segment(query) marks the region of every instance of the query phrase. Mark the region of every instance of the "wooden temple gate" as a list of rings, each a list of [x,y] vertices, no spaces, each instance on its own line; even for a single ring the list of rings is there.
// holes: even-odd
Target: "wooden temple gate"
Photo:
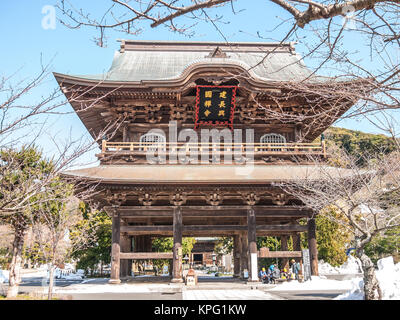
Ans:
[[[318,274],[317,253],[314,215],[295,197],[288,195],[279,185],[287,181],[307,178],[316,169],[308,156],[324,159],[327,155],[324,141],[314,142],[320,134],[356,102],[341,96],[336,96],[328,79],[321,80],[303,65],[292,44],[254,43],[150,42],[122,40],[120,51],[116,53],[111,69],[107,73],[96,76],[73,76],[55,73],[55,78],[77,114],[92,136],[99,144],[101,151],[98,155],[100,166],[67,171],[62,175],[72,181],[95,186],[96,191],[92,200],[101,204],[112,218],[112,264],[111,283],[119,283],[120,277],[128,275],[133,259],[172,259],[172,282],[182,282],[182,237],[230,236],[234,242],[234,275],[242,278],[245,268],[251,273],[249,280],[256,281],[258,276],[257,256],[281,257],[285,265],[290,257],[300,259],[300,233],[307,232],[313,274]],[[246,141],[206,141],[194,142],[180,139],[177,132],[195,128],[200,133],[198,126],[220,130],[242,130]],[[282,252],[258,252],[256,241],[260,236],[276,236],[281,238]],[[151,241],[153,237],[173,237],[173,253],[152,252]],[[240,161],[227,164],[214,162],[214,151],[225,154],[241,152]],[[191,155],[192,150],[207,155],[199,163]],[[157,149],[156,163],[149,163],[148,152]],[[294,252],[287,251],[288,237],[293,238]],[[247,141],[247,128],[252,130],[251,141]],[[245,152],[250,148],[253,153],[250,159]],[[255,67],[251,67],[258,58],[261,62]],[[307,225],[300,224],[301,219],[307,220]]]
[[[182,236],[232,236],[234,244],[233,254],[234,258],[234,276],[243,278],[245,269],[249,271],[249,280],[258,278],[258,266],[252,266],[251,254],[258,257],[283,258],[283,266],[288,265],[288,258],[296,258],[297,262],[301,257],[300,232],[308,232],[313,274],[317,274],[317,249],[311,242],[315,240],[315,224],[310,211],[302,208],[279,206],[253,206],[249,205],[243,206],[181,206],[176,204],[171,206],[154,207],[144,206],[119,206],[105,207],[106,211],[113,217],[112,256],[112,264],[111,283],[120,283],[120,276],[125,277],[130,275],[126,265],[126,260],[172,259],[172,282],[182,282]],[[278,236],[281,240],[282,251],[277,252],[271,251],[266,254],[257,250],[256,240],[258,236]],[[151,252],[151,237],[173,237],[173,253],[168,253]],[[290,219],[309,218],[307,226],[295,223],[287,225],[277,224],[263,224],[257,223],[256,218],[267,218]],[[136,237],[147,242],[147,250],[142,252],[134,251],[123,243],[131,243],[129,237]],[[205,224],[199,225],[183,224],[183,217],[191,224],[190,218],[212,219],[220,222],[222,217],[230,224]],[[128,223],[144,217],[150,218],[158,223],[154,225],[133,225]],[[287,251],[287,242],[289,237],[293,238],[294,252]],[[159,224],[158,220],[171,220],[171,224]],[[254,276],[252,270],[257,270]]]

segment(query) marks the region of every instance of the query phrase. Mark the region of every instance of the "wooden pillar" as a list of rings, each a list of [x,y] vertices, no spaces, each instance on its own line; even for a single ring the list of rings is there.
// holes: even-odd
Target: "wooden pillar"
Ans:
[[[120,283],[120,216],[118,211],[114,209],[112,217],[112,243],[111,266],[111,278],[108,283],[116,284]]]
[[[288,236],[286,235],[282,235],[281,238],[281,250],[284,251],[288,251]],[[288,270],[289,270],[289,259],[287,258],[282,258],[282,269],[285,268]]]
[[[245,268],[248,272],[248,241],[247,236],[244,232],[240,237],[241,247],[241,259],[240,263],[241,267],[241,278],[244,279],[244,272]]]
[[[299,234],[297,234],[292,236],[293,241],[293,245],[294,251],[301,251],[301,235]],[[300,266],[302,266],[302,261],[301,257],[297,257],[296,259],[295,257],[295,261],[300,263]],[[302,274],[302,268],[300,268],[299,273],[300,274]]]
[[[169,260],[169,274],[172,278],[173,276],[173,259],[171,260]]]
[[[131,276],[132,264],[132,260],[126,259],[122,259],[120,262],[120,276],[123,277]],[[125,253],[131,252],[132,248],[131,247],[131,239],[132,238],[127,235],[121,234],[120,241],[121,252],[127,252]]]
[[[316,226],[315,219],[311,217],[308,221],[308,244],[309,248],[310,256],[311,271],[312,275],[318,275],[318,254],[317,250],[316,231]]]
[[[123,142],[127,142],[128,140],[128,129],[126,124],[124,124],[122,129],[123,131]]]
[[[249,261],[249,281],[258,281],[258,263],[257,248],[256,225],[256,217],[254,209],[252,207],[247,210],[248,235],[248,239]]]
[[[178,282],[183,282],[182,275],[183,277],[182,268],[182,228],[183,230],[182,223],[182,217],[181,208],[178,206],[174,208],[173,221],[173,242],[174,240],[173,249],[173,277],[171,281],[175,283]]]
[[[233,276],[237,278],[240,277],[241,270],[240,266],[241,248],[240,237],[239,235],[235,235],[233,238],[233,255],[234,269]]]
[[[144,237],[142,236],[137,236],[137,252],[143,252],[143,241]]]
[[[146,248],[147,250],[145,251],[149,252],[152,252],[152,238],[149,234],[149,236],[146,236]]]

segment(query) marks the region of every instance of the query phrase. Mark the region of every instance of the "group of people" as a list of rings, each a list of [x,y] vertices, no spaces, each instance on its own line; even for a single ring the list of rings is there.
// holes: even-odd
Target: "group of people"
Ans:
[[[276,283],[276,280],[282,278],[282,279],[291,280],[299,280],[300,263],[295,261],[296,260],[292,259],[290,267],[288,271],[285,267],[281,272],[279,269],[277,265],[278,264],[271,264],[268,269],[268,271],[266,271],[264,267],[260,272],[260,278],[263,283]]]

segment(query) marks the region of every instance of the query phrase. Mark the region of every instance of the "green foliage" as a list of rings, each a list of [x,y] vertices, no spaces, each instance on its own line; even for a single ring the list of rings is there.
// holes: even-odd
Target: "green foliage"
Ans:
[[[152,251],[155,252],[169,252],[173,250],[173,238],[169,237],[160,237],[158,238],[154,238],[152,241]],[[195,243],[195,238],[191,237],[183,237],[182,240],[182,252],[183,256],[188,255],[190,255],[192,250]],[[153,264],[160,270],[164,265],[168,265],[169,264],[169,260],[163,259],[155,259],[157,260],[153,260]]]
[[[215,246],[215,250],[216,254],[221,255],[225,254],[226,253],[231,253],[233,250],[233,238],[231,237],[220,237]]]
[[[269,248],[270,251],[277,251],[281,250],[281,243],[279,237],[268,236],[266,237],[257,237],[257,248],[258,250],[263,247]],[[259,269],[264,268],[268,268],[271,264],[275,264],[275,263],[279,265],[280,259],[268,258],[260,258],[259,261]]]
[[[73,254],[73,258],[78,260],[77,267],[91,273],[100,265],[102,267],[109,264],[111,261],[111,249],[112,227],[112,219],[103,211],[96,211],[92,212],[87,204],[81,202],[79,208],[81,211],[84,218],[70,233],[70,237],[73,239],[74,237],[79,238],[81,234],[93,230],[94,235],[92,235],[93,240],[83,250],[78,250]]]
[[[40,264],[38,265],[44,264],[47,262],[43,253],[38,243],[34,243],[30,246],[24,246],[23,254],[23,258],[24,260],[28,260],[32,263],[35,264]]]
[[[346,229],[339,222],[345,220],[334,207],[328,207],[316,217],[316,223],[318,252],[319,259],[322,259],[330,264],[334,266],[338,266],[344,263],[347,259],[345,251],[350,241],[350,232]]]
[[[54,164],[50,161],[44,159],[41,152],[35,147],[27,147],[23,146],[20,150],[12,149],[4,149],[0,150],[0,176],[2,177],[0,187],[0,218],[3,222],[11,224],[14,228],[18,226],[19,229],[24,228],[29,224],[32,217],[31,207],[37,200],[37,195],[40,194],[40,182],[47,180],[49,175],[54,169]]]
[[[169,237],[160,237],[158,238],[154,238],[152,242],[152,250],[155,252],[168,252],[172,251],[173,247],[173,238]],[[196,241],[195,242],[195,238],[189,237],[183,237],[182,240],[182,251],[183,255],[190,254]]]
[[[339,266],[347,260],[346,253],[346,249],[349,245],[351,240],[351,233],[338,221],[345,221],[343,216],[333,207],[329,207],[320,212],[316,217],[316,233],[318,252],[318,258],[323,260],[334,266]],[[302,248],[308,248],[307,233],[301,233],[301,242]],[[304,225],[307,223],[305,219],[302,219],[300,224]]]
[[[392,255],[396,261],[399,261],[400,236],[400,227],[387,230],[384,234],[374,237],[370,243],[366,246],[365,250],[366,254],[370,257],[373,262],[375,263],[380,259],[384,257]]]
[[[280,241],[278,237],[266,236],[268,237],[257,237],[257,248],[258,250],[263,247],[269,248],[272,251],[277,251],[281,250],[281,245]]]
[[[173,245],[173,238],[169,237],[161,237],[157,238],[154,238],[152,242],[152,250],[155,252],[167,252],[172,251]]]
[[[0,248],[0,269],[9,269],[9,265],[11,262],[11,252],[9,248]]]
[[[182,249],[183,255],[190,254],[192,250],[194,245],[196,242],[195,238],[191,237],[184,237],[182,242]]]
[[[348,153],[357,158],[360,165],[365,165],[365,157],[369,155],[388,154],[396,149],[396,145],[392,138],[381,134],[370,134],[358,131],[335,127],[331,127],[325,131],[325,136],[327,145],[333,144],[343,149]]]

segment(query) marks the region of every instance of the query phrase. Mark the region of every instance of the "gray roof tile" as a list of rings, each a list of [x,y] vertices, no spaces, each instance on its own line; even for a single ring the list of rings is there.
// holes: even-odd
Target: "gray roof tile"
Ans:
[[[145,80],[171,80],[179,78],[192,64],[215,64],[217,67],[223,65],[231,65],[240,66],[249,72],[252,77],[261,81],[297,81],[302,80],[310,76],[311,72],[304,64],[300,56],[292,50],[277,50],[261,48],[253,48],[248,52],[238,51],[237,48],[222,47],[222,51],[228,56],[225,58],[211,58],[207,55],[213,51],[197,50],[180,50],[162,49],[154,50],[149,44],[148,48],[141,48],[136,51],[134,47],[128,50],[115,53],[112,65],[108,72],[104,74],[96,75],[78,76],[86,79],[129,82],[135,82]],[[215,44],[214,49],[219,45]],[[317,80],[321,81],[320,76]]]

